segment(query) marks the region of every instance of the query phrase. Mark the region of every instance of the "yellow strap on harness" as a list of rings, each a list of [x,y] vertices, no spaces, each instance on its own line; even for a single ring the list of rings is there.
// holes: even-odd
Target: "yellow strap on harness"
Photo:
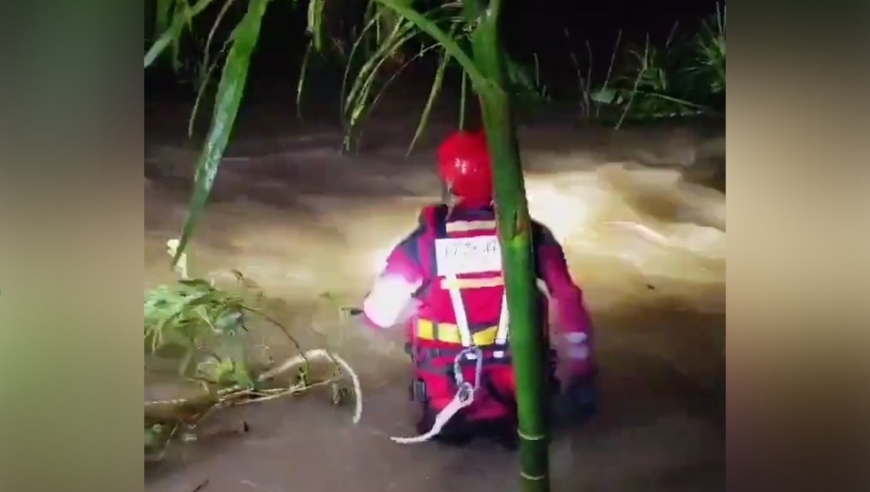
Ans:
[[[461,336],[459,327],[455,324],[437,323],[427,320],[418,320],[417,325],[417,335],[420,339],[438,341],[446,343],[461,343]],[[477,346],[484,346],[493,345],[496,341],[498,326],[492,326],[472,334],[473,343]]]

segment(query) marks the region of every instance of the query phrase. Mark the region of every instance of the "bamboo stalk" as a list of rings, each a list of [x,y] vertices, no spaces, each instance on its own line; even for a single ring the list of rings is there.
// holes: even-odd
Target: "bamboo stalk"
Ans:
[[[508,306],[510,317],[510,339],[516,382],[521,468],[521,491],[526,492],[550,492],[548,447],[549,441],[546,413],[547,378],[545,356],[547,349],[535,298],[536,287],[530,221],[515,126],[512,120],[510,94],[501,89],[507,87],[503,53],[497,29],[500,0],[492,0],[481,13],[480,22],[472,38],[474,59],[481,71],[494,85],[491,90],[479,92],[484,125],[493,162],[495,200]]]

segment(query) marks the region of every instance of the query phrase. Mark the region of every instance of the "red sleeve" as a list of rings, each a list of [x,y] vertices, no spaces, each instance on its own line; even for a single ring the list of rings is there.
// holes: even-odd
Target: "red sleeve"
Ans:
[[[388,276],[399,276],[412,283],[418,282],[423,280],[424,276],[419,258],[416,256],[417,246],[406,244],[414,240],[413,235],[405,239],[395,247],[387,258],[385,267],[379,276],[381,278]]]
[[[545,284],[556,306],[554,324],[559,339],[555,342],[564,359],[572,359],[573,372],[585,372],[591,368],[592,360],[592,322],[584,301],[583,292],[572,279],[562,247],[545,226],[534,222],[537,275]],[[577,356],[577,352],[589,354],[586,356]]]
[[[588,312],[585,307],[582,290],[575,284],[571,276],[562,247],[549,231],[543,225],[535,224],[538,230],[535,239],[535,244],[538,275],[544,282],[551,296],[557,303],[557,315],[556,324],[562,332],[571,332],[588,333],[591,329]]]

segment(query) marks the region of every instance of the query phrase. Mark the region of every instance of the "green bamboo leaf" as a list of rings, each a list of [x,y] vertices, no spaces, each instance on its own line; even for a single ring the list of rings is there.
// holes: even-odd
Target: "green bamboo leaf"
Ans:
[[[220,57],[224,55],[229,47],[232,40],[231,37],[225,40],[215,60],[210,62],[210,57],[211,45],[218,28],[229,9],[233,4],[235,0],[227,0],[222,7],[217,16],[209,32],[203,52],[204,52],[202,66],[206,68],[206,72],[197,90],[197,95],[188,122],[188,136],[192,138],[194,131],[196,119],[199,112],[199,108],[203,97],[206,93],[214,72],[217,69]]]
[[[220,302],[221,301],[220,296],[210,292],[206,292],[195,296],[188,298],[184,304],[184,309],[187,310],[197,308],[206,308]]]
[[[228,143],[237,115],[246,84],[251,57],[257,44],[263,17],[270,0],[251,0],[246,13],[235,29],[232,35],[233,42],[225,61],[216,97],[216,102],[211,126],[204,147],[197,164],[193,194],[178,246],[173,259],[173,267],[184,252],[191,235],[197,224],[210,194],[221,163],[221,159]]]
[[[255,389],[256,385],[255,381],[251,374],[252,373],[245,362],[235,361],[233,365],[233,371],[232,375],[235,383],[244,388],[251,390]]]
[[[323,47],[324,32],[323,31],[323,21],[326,2],[325,0],[310,0],[307,13],[307,29],[311,37],[311,41],[317,51],[322,51]]]
[[[157,0],[155,12],[155,33],[163,33],[169,26],[175,4],[175,0]]]
[[[170,61],[173,71],[177,73],[182,69],[183,65],[181,58],[181,35],[185,28],[191,29],[192,24],[191,17],[186,13],[190,8],[190,0],[177,0],[173,12],[173,18],[179,18],[184,20],[182,27],[177,36],[172,39],[170,43]]]
[[[365,43],[368,38],[367,34],[373,29],[377,29],[378,24],[377,19],[377,14],[374,14],[368,21],[359,35],[356,39],[352,46],[347,59],[340,92],[341,95],[349,94],[346,90],[351,71],[354,65],[354,61],[357,50]],[[343,117],[346,113],[347,109],[347,99],[342,97],[340,113]],[[359,80],[359,72],[356,79]]]
[[[426,128],[428,123],[430,114],[438,97],[443,84],[443,80],[450,57],[445,54],[441,56],[441,60],[433,81],[428,98],[414,135],[410,143],[406,152],[406,156],[409,156],[413,150],[418,140]]]
[[[308,64],[314,47],[313,42],[309,42],[302,60],[299,77],[296,90],[296,106],[297,118],[302,119],[302,112],[301,107],[305,86],[305,82],[307,79]]]
[[[457,61],[468,75],[475,89],[481,94],[497,92],[504,92],[503,88],[498,86],[482,74],[472,58],[448,33],[443,30],[434,22],[413,8],[405,5],[401,0],[373,0],[379,4],[396,12],[402,17],[433,38],[444,49],[447,54]]]
[[[465,22],[471,26],[473,30],[477,23],[479,21],[485,10],[485,4],[480,0],[463,0],[461,3],[462,7],[462,11]]]
[[[207,8],[213,0],[199,0],[191,7],[184,5],[178,4],[176,11],[171,24],[168,29],[161,34],[144,56],[144,68],[151,66],[164,50],[179,39],[184,28],[193,18]]]
[[[168,327],[182,314],[183,306],[177,306],[173,311],[153,325],[149,327],[146,333],[146,338],[152,338],[152,352],[155,352],[163,345]]]
[[[347,128],[343,143],[344,150],[349,150],[351,139],[360,124],[371,111],[374,105],[371,98],[371,92],[383,64],[392,58],[392,54],[401,49],[405,44],[416,36],[417,32],[412,29],[412,23],[397,24],[390,36],[370,58],[360,72],[345,102],[345,106],[349,109]]]
[[[374,53],[369,56],[366,62],[357,74],[355,81],[349,92],[345,92],[345,86],[343,81],[342,93],[347,95],[342,105],[341,114],[348,119],[343,145],[345,150],[349,150],[352,138],[361,124],[374,108],[380,100],[385,88],[406,68],[410,61],[417,59],[431,48],[438,47],[437,43],[431,44],[403,63],[389,78],[374,98],[370,96],[380,70],[386,61],[396,58],[395,54],[402,52],[407,43],[417,36],[419,29],[411,22],[403,21],[392,24],[392,29],[386,39],[380,42]],[[346,69],[345,78],[349,76],[352,61],[359,42],[366,38],[365,33],[371,29],[379,30],[381,26],[379,19],[385,9],[373,13],[351,52],[351,58]],[[439,6],[426,12],[426,18],[433,22],[450,18],[451,10],[456,10],[456,4],[448,3]],[[453,32],[458,31],[461,26],[454,24]]]
[[[413,25],[408,23],[401,23],[395,25],[388,37],[382,42],[378,48],[368,59],[358,72],[355,81],[342,106],[346,111],[349,107],[353,113],[357,113],[364,105],[366,100],[361,96],[361,92],[366,92],[371,86],[378,71],[394,52],[417,34],[412,29]]]
[[[196,119],[199,112],[199,108],[203,98],[207,92],[208,86],[212,79],[214,71],[217,69],[219,63],[219,59],[212,61],[211,66],[208,66],[206,73],[197,90],[197,95],[188,122],[188,136],[192,138],[194,131]],[[222,55],[228,49],[231,43],[231,38],[226,40],[220,52]]]
[[[430,51],[440,47],[434,43],[422,49],[415,55],[404,62],[382,85],[375,96],[370,103],[366,105],[364,110],[360,116],[358,121],[363,121],[375,108],[386,93],[391,84],[396,80],[407,67]],[[345,148],[349,148],[349,138],[350,132],[345,137],[344,144]],[[348,131],[355,131],[357,128],[352,128]]]

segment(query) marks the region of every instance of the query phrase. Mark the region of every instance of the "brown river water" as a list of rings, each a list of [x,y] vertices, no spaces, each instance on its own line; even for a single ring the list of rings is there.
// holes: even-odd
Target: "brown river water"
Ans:
[[[413,411],[407,397],[408,364],[395,338],[370,338],[339,317],[337,305],[357,304],[376,273],[382,253],[414,225],[419,207],[438,198],[439,188],[434,172],[431,142],[409,159],[403,158],[409,125],[393,121],[369,125],[368,134],[387,136],[356,154],[340,155],[336,150],[341,134],[326,125],[270,127],[269,131],[240,132],[226,159],[211,202],[189,251],[191,272],[222,280],[235,268],[257,282],[275,302],[274,314],[310,347],[328,347],[347,359],[361,375],[365,399],[362,421],[354,426],[349,408],[333,406],[327,397],[316,393],[228,410],[215,419],[221,425],[245,420],[251,428],[247,434],[176,445],[167,462],[146,474],[147,492],[262,492],[355,490],[361,492],[518,490],[517,456],[480,442],[463,449],[444,448],[435,444],[397,445],[387,436],[412,434]],[[532,215],[548,224],[565,244],[573,274],[584,289],[596,324],[602,375],[602,401],[599,415],[584,427],[554,436],[551,457],[553,491],[724,491],[725,269],[725,203],[724,178],[714,172],[724,156],[724,136],[703,136],[689,128],[611,131],[554,122],[520,130]],[[149,129],[146,171],[145,289],[173,279],[165,244],[177,234],[184,217],[196,147],[180,143]],[[162,397],[173,391],[147,378],[146,398]],[[262,333],[265,342],[291,353],[278,334]],[[170,133],[167,115],[159,129]]]

